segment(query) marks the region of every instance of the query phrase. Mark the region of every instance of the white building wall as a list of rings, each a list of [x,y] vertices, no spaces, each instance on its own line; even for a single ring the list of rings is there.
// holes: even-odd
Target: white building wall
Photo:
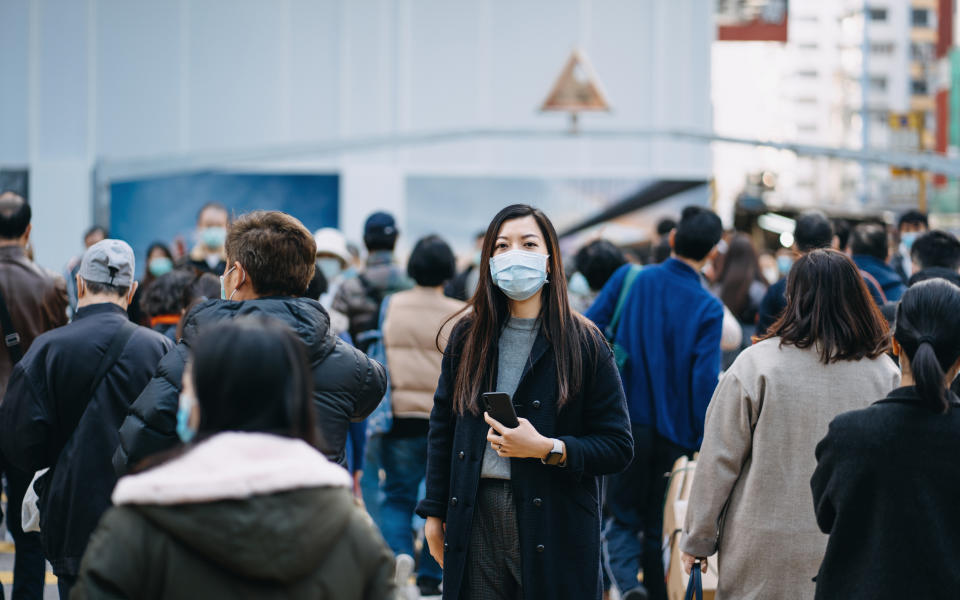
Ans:
[[[714,35],[710,5],[696,0],[566,0],[445,2],[441,0],[185,0],[152,3],[123,0],[6,0],[0,4],[0,20],[11,33],[0,38],[0,75],[13,91],[0,96],[0,166],[29,164],[39,260],[55,268],[79,249],[81,233],[93,219],[91,170],[100,160],[115,164],[142,158],[148,165],[165,158],[228,150],[253,150],[369,135],[491,127],[566,128],[561,115],[540,115],[536,110],[573,46],[583,47],[603,81],[614,109],[611,114],[585,116],[582,127],[711,129],[709,47]],[[298,160],[299,168],[342,171],[341,219],[349,228],[378,204],[402,205],[404,176],[412,172],[616,175],[624,177],[709,177],[712,168],[708,146],[654,139],[643,142],[521,141],[513,139]]]

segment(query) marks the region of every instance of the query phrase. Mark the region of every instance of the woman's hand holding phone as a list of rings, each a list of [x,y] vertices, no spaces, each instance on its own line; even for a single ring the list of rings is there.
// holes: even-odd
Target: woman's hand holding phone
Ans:
[[[514,428],[509,428],[498,422],[485,411],[484,419],[490,426],[487,437],[488,441],[499,456],[518,458],[537,458],[542,459],[553,450],[553,441],[539,433],[527,419],[518,417],[519,425]]]
[[[431,555],[442,568],[444,556],[443,548],[445,536],[445,523],[438,517],[427,517],[424,529],[424,535]]]

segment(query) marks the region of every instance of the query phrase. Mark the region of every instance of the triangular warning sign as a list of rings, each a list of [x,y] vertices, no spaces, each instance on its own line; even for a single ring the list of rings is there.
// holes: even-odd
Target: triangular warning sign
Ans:
[[[568,112],[587,111],[608,111],[610,108],[601,84],[588,59],[579,49],[574,49],[540,109],[544,111],[564,111]]]

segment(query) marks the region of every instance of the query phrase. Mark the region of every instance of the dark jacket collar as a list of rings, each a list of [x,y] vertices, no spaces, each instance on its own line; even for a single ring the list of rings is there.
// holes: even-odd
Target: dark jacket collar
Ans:
[[[897,403],[902,404],[914,405],[922,407],[923,403],[918,394],[915,386],[905,386],[894,389],[887,396],[887,397],[874,403],[875,404]],[[949,401],[952,406],[956,407],[960,407],[960,399],[949,390],[947,390]]]
[[[694,269],[684,262],[674,257],[670,257],[663,263],[663,267],[679,275],[690,278],[699,282],[701,277],[699,275]]]
[[[108,314],[112,312],[126,316],[127,314],[126,310],[116,304],[107,302],[89,305],[79,308],[75,314],[74,320],[81,319],[90,316],[100,314]]]

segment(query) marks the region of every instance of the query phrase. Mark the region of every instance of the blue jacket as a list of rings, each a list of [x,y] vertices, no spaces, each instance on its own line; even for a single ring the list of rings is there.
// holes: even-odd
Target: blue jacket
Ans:
[[[616,342],[628,351],[629,359],[621,371],[631,421],[640,425],[654,426],[658,433],[684,448],[697,449],[702,440],[706,410],[718,380],[721,356],[720,344],[723,315],[722,303],[703,287],[698,273],[681,261],[671,258],[660,265],[646,267],[638,274],[628,295],[617,331]],[[605,330],[611,319],[629,266],[623,266],[614,273],[586,314],[601,330]]]
[[[874,278],[880,286],[885,296],[887,302],[897,302],[907,289],[900,277],[894,269],[881,260],[869,255],[858,254],[853,256],[854,262],[861,271],[864,271]]]

